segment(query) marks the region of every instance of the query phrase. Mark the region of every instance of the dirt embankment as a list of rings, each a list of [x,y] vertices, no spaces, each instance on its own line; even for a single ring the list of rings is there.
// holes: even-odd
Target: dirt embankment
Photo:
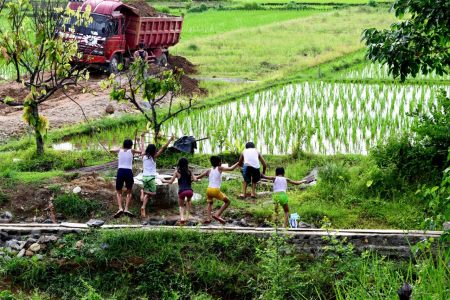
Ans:
[[[144,0],[127,0],[123,2],[129,6],[133,7],[138,15],[142,17],[153,17],[164,16],[164,14],[162,14],[156,11],[156,9],[151,6]]]
[[[113,116],[118,116],[125,113],[137,112],[131,104],[118,103],[110,100],[109,91],[100,91],[99,83],[107,76],[100,74],[92,74],[90,80],[82,84],[83,86],[71,88],[65,92],[78,103],[75,103],[60,90],[49,100],[38,107],[42,115],[48,118],[52,129],[79,123],[85,121],[83,114],[78,104],[82,107],[84,112],[89,119],[97,119],[108,115],[113,111]],[[12,107],[4,104],[0,104],[0,143],[12,137],[17,137],[30,130],[22,119],[22,107]],[[200,88],[197,80],[187,76],[196,72],[195,66],[185,58],[178,56],[169,56],[169,63],[168,68],[173,69],[178,68],[183,70],[185,75],[181,78],[181,93],[189,97],[206,94],[205,90]],[[23,101],[29,92],[22,84],[13,81],[0,83],[0,98],[11,97],[18,101]],[[152,71],[157,72],[163,71],[158,67],[152,65]],[[95,91],[95,93],[81,92],[84,86],[89,90]],[[108,106],[109,113],[105,112]]]

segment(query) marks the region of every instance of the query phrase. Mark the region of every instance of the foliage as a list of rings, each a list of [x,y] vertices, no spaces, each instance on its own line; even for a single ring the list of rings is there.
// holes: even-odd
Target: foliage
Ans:
[[[397,17],[401,17],[406,15],[411,16],[406,20],[398,22],[391,25],[390,29],[382,30],[372,28],[364,30],[363,37],[367,46],[367,55],[369,59],[388,64],[390,73],[395,77],[400,77],[403,82],[409,74],[414,77],[420,72],[427,74],[434,70],[440,75],[449,73],[450,67],[450,53],[449,49],[450,37],[450,2],[446,0],[438,0],[434,1],[422,0],[397,0],[393,6]]]
[[[159,143],[161,126],[182,112],[189,110],[192,106],[192,98],[185,102],[181,99],[175,100],[174,98],[179,96],[180,87],[180,81],[183,75],[182,70],[166,71],[154,76],[148,76],[147,73],[149,66],[148,62],[141,59],[136,59],[131,66],[129,72],[119,74],[119,78],[124,74],[125,80],[118,80],[113,73],[108,80],[104,80],[101,85],[103,89],[112,87],[110,94],[111,99],[118,101],[123,101],[128,102],[135,106],[142,114],[148,122],[147,128],[152,128],[155,143]],[[138,100],[138,96],[142,96],[146,106],[141,105]],[[166,109],[162,110],[160,105],[165,105]]]
[[[69,193],[65,193],[55,197],[53,201],[54,206],[56,211],[62,213],[66,217],[73,218],[79,220],[86,220],[90,218],[93,214],[97,212],[102,208],[102,204],[98,200],[92,199],[83,199],[77,194]]]

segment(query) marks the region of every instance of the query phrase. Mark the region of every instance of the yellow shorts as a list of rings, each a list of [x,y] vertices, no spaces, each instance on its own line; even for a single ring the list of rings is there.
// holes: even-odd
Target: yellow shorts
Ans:
[[[226,195],[221,192],[219,188],[212,188],[208,187],[206,192],[207,202],[209,203],[213,202],[213,200],[214,198],[220,200],[224,200],[226,197]]]

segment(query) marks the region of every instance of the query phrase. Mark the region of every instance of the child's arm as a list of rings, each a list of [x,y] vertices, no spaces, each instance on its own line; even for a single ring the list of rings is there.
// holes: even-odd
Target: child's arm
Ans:
[[[259,160],[263,166],[263,170],[262,174],[265,174],[266,172],[267,166],[266,162],[261,154],[259,152],[259,157],[258,155]]]
[[[236,163],[230,167],[224,167],[220,166],[219,168],[222,172],[225,171],[233,171],[239,164],[239,162]]]
[[[265,179],[272,180],[272,181],[276,179],[275,178],[274,176],[266,176],[265,174],[261,174],[261,177]]]
[[[305,180],[297,181],[292,180],[288,178],[286,178],[287,182],[291,184],[298,185],[306,183],[306,182]]]
[[[166,143],[166,144],[161,147],[155,155],[154,157],[155,159],[160,156],[169,145],[175,138],[174,136],[171,136],[169,140]]]
[[[169,184],[173,184],[173,183],[178,176],[178,171],[175,171],[171,179],[167,180],[166,179],[162,179],[162,182],[165,183]]]
[[[239,166],[243,166],[244,163],[244,159],[243,154],[241,154],[239,159],[238,164]]]
[[[199,180],[204,177],[209,176],[210,170],[207,170],[205,171],[198,176],[195,177],[194,175],[194,177],[197,179],[195,180]]]

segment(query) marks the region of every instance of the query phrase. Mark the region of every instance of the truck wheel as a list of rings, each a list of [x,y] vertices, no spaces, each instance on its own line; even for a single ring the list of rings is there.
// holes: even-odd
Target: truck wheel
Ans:
[[[167,65],[168,62],[166,54],[163,53],[162,55],[157,58],[156,59],[156,64],[163,67]]]
[[[111,74],[115,74],[119,73],[119,69],[120,59],[118,55],[114,55],[111,59],[109,65],[109,71]]]

